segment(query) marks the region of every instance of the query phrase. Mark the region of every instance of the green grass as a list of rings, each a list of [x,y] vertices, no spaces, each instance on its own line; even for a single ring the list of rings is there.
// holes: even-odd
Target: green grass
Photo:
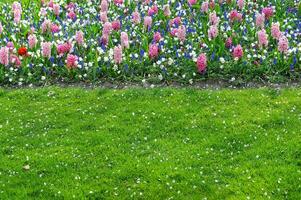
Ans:
[[[106,90],[96,89],[92,90],[72,88],[46,88],[40,89],[0,90],[0,199],[116,199],[205,199],[277,199],[301,199],[301,89],[291,89],[275,90],[271,89],[223,90],[217,91],[189,89],[150,89]],[[30,165],[29,171],[22,168],[26,165]]]

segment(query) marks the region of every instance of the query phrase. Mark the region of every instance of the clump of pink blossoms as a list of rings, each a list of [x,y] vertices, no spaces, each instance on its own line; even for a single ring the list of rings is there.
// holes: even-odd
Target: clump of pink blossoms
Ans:
[[[158,56],[159,52],[159,48],[157,44],[150,44],[149,49],[149,57],[152,59],[156,58]]]
[[[78,45],[80,45],[80,46],[84,44],[84,33],[81,31],[77,31],[75,35],[75,39]]]
[[[280,30],[280,24],[278,23],[272,23],[271,30],[271,34],[274,39],[278,40],[282,34]]]
[[[78,57],[76,55],[68,54],[66,60],[66,65],[68,69],[77,68],[78,62]]]
[[[106,0],[102,0],[101,3],[100,8],[101,6],[101,12],[107,12],[109,7],[108,1]]]
[[[283,36],[280,37],[278,43],[278,48],[279,52],[283,53],[287,53],[289,48],[289,42],[287,38],[283,35]]]
[[[234,47],[233,51],[233,55],[234,59],[238,59],[242,58],[243,54],[243,47],[242,49],[241,45],[236,45],[238,46]]]
[[[201,12],[206,13],[207,13],[209,9],[209,5],[208,1],[204,1],[201,6]]]
[[[272,17],[274,12],[272,7],[266,7],[262,9],[262,13],[263,13],[266,19],[268,19]]]
[[[218,18],[215,11],[209,14],[209,22],[212,26],[213,25],[217,26],[218,25],[220,20],[219,17]]]
[[[209,39],[213,39],[217,37],[218,35],[218,30],[217,26],[213,25],[209,27],[208,34]]]
[[[156,32],[153,37],[153,39],[155,42],[159,42],[161,39],[162,38],[160,32]]]
[[[140,15],[138,11],[134,11],[136,12],[133,12],[132,16],[132,20],[134,24],[139,24],[141,21]]]
[[[113,51],[113,55],[114,61],[117,65],[118,64],[122,63],[122,48],[119,44],[118,46],[115,46]]]
[[[51,56],[52,43],[50,42],[44,42],[41,44],[42,52],[42,56],[46,58],[50,58]]]
[[[152,18],[150,16],[146,16],[145,18],[144,16],[144,26],[147,30],[148,29],[152,26]]]
[[[177,31],[177,35],[178,39],[182,42],[184,42],[186,38],[186,30],[185,26],[181,25],[178,29]]]
[[[120,29],[121,28],[121,24],[119,20],[116,20],[112,22],[112,29],[116,31]]]
[[[37,37],[33,34],[32,34],[28,36],[28,40],[29,48],[32,49],[36,47],[37,41]]]
[[[237,4],[240,10],[241,9],[242,10],[244,6],[244,0],[237,0]]]
[[[202,73],[206,70],[207,66],[207,59],[206,54],[202,53],[198,56],[197,60],[197,64],[198,72],[201,73]]]
[[[67,43],[59,44],[57,46],[57,51],[60,56],[61,56],[66,53],[69,53],[70,52],[72,48],[72,44],[69,42],[65,42]]]
[[[123,49],[124,48],[128,49],[129,47],[129,41],[128,34],[125,32],[121,32],[121,39],[120,37],[121,41],[121,45]]]
[[[265,16],[264,14],[257,13],[256,18],[256,26],[259,28],[264,28]]]
[[[2,47],[0,50],[0,63],[5,66],[8,66],[9,62],[9,48],[7,47]]]
[[[260,48],[261,47],[265,46],[266,48],[268,45],[268,36],[265,30],[263,29],[259,31],[258,30],[257,35]]]

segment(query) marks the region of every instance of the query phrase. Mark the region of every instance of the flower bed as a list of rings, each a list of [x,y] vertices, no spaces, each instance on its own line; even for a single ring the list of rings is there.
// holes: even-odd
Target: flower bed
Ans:
[[[47,2],[42,0],[41,3],[33,3],[22,5],[16,2],[12,4],[1,4],[0,31],[0,84],[26,84],[59,81],[72,82],[81,81],[85,82],[108,81],[142,81],[146,80],[154,82],[173,81],[192,83],[196,81],[207,79],[238,80],[265,80],[272,81],[286,79],[300,79],[301,23],[298,13],[299,0],[291,1],[285,1],[277,0],[272,3],[260,0],[256,1],[232,0],[206,1],[193,0],[183,1],[130,1],[116,0],[88,1],[84,3],[76,3],[61,1]]]

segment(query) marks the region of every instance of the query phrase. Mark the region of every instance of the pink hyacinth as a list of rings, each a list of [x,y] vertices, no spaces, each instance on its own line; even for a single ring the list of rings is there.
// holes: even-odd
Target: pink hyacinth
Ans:
[[[263,13],[266,19],[268,19],[273,16],[273,12],[274,12],[272,7],[266,7],[262,9],[262,13]]]
[[[5,66],[8,66],[9,64],[9,49],[6,47],[2,47],[0,50],[0,63]]]
[[[54,33],[58,33],[60,31],[60,27],[58,25],[54,24],[52,24],[51,27],[51,32]]]
[[[238,10],[232,10],[229,15],[230,21],[232,22],[236,20],[238,12],[236,11]]]
[[[15,48],[14,45],[14,43],[12,42],[8,42],[6,46],[9,50],[11,52],[13,52]]]
[[[102,34],[101,38],[100,39],[101,44],[104,45],[108,45],[109,41],[109,35],[105,34]]]
[[[43,33],[50,32],[51,31],[51,27],[52,25],[51,21],[46,19],[47,20],[44,20],[41,26],[42,30]]]
[[[239,59],[243,56],[243,47],[242,49],[241,45],[236,45],[238,46],[234,47],[233,52],[233,57]]]
[[[114,4],[119,6],[120,5],[124,4],[123,3],[123,0],[114,0]]]
[[[267,47],[268,45],[268,35],[267,35],[265,30],[263,29],[257,32],[257,33],[259,45],[260,47],[264,46]]]
[[[59,55],[64,55],[62,54],[68,53],[70,52],[72,48],[72,44],[68,42],[65,43],[57,45],[57,51]]]
[[[173,19],[173,24],[178,25],[180,25],[182,22],[181,17],[178,16]]]
[[[112,30],[112,24],[110,22],[106,22],[103,26],[103,34],[107,35],[111,35],[110,34]]]
[[[32,26],[30,29],[30,33],[29,31],[30,34],[34,34],[35,30],[34,26],[33,28]]]
[[[206,70],[207,66],[207,59],[206,54],[202,53],[198,56],[197,60],[197,64],[198,72],[201,73],[202,73]]]
[[[243,17],[242,13],[238,13],[236,17],[236,20],[240,22],[242,21]]]
[[[115,46],[113,51],[113,55],[114,61],[116,64],[121,64],[122,62],[122,48],[119,44],[119,46]]]
[[[144,19],[144,26],[147,30],[148,29],[152,26],[152,18],[149,16],[145,16]]]
[[[19,10],[22,11],[22,7],[20,3],[16,1],[12,4],[12,9],[13,13],[15,10]]]
[[[229,15],[230,21],[234,22],[232,21],[242,21],[242,14],[240,13],[236,10],[232,10],[230,13],[230,17]]]
[[[112,22],[112,29],[115,30],[115,31],[120,29],[121,28],[121,24],[119,20],[116,20]]]
[[[49,7],[52,8],[53,8],[54,3],[53,0],[50,0],[48,4]]]
[[[209,5],[208,1],[206,1],[202,3],[201,8],[201,12],[206,13],[207,13],[209,9]]]
[[[138,24],[139,24],[141,20],[140,15],[138,11],[135,11],[134,13],[133,11],[132,18],[133,23]]]
[[[11,55],[10,56],[10,63],[16,66],[17,67],[21,66],[21,62],[18,56],[13,54]]]
[[[278,40],[280,37],[282,33],[281,34],[280,28],[280,24],[278,23],[272,23],[271,30],[271,34],[274,39]]]
[[[75,39],[78,45],[80,45],[80,46],[84,44],[84,33],[81,31],[77,31],[75,35]]]
[[[158,56],[159,52],[159,48],[157,44],[150,44],[149,47],[149,53],[148,51],[149,55],[149,58],[152,59],[156,58]]]
[[[158,13],[158,9],[157,5],[154,5],[153,4],[152,9],[156,15]]]
[[[125,32],[121,32],[121,44],[122,48],[127,48],[128,50],[129,46],[129,43],[128,34]]]
[[[103,45],[107,45],[109,41],[109,35],[105,34],[103,34],[101,38],[101,42]]]
[[[70,10],[68,11],[73,10],[74,10],[76,6],[73,2],[70,2],[67,6],[67,10]]]
[[[184,42],[186,38],[186,30],[185,26],[181,25],[178,29],[177,31],[177,35],[178,39],[182,42]]]
[[[164,5],[163,8],[164,16],[168,17],[169,16],[171,15],[170,6],[168,5]]]
[[[196,4],[197,2],[197,0],[188,0],[188,4],[191,6]]]
[[[144,2],[143,3],[147,5],[149,5],[151,1],[152,0],[144,0]]]
[[[178,29],[177,28],[173,28],[170,32],[170,33],[173,37],[177,35]]]
[[[67,15],[68,18],[74,20],[75,20],[76,16],[76,14],[72,9]]]
[[[101,3],[100,8],[101,6],[101,12],[107,12],[109,7],[108,1],[106,0],[102,0]]]
[[[259,28],[264,28],[265,16],[266,15],[258,13],[256,16],[256,26]]]
[[[35,47],[37,43],[37,37],[33,34],[32,34],[28,36],[28,40],[29,48],[31,49],[35,48]]]
[[[209,23],[212,25],[218,25],[219,23],[219,16],[218,18],[215,11],[209,14]]]
[[[155,42],[159,42],[161,40],[161,36],[160,32],[156,32],[153,37],[153,39]]]
[[[17,8],[14,12],[14,22],[16,23],[20,23],[21,17],[21,11],[18,9]]]
[[[217,26],[213,25],[209,27],[208,33],[208,37],[211,39],[213,39],[217,37],[218,35],[218,30]]]
[[[283,53],[287,53],[287,52],[289,48],[289,43],[287,38],[283,35],[283,36],[280,37],[278,43],[278,48],[279,52]]]
[[[237,4],[240,9],[242,10],[244,6],[244,0],[237,0]]]
[[[52,43],[50,42],[44,42],[41,44],[42,50],[42,56],[46,58],[50,58],[51,57],[51,53]]]
[[[231,37],[227,38],[227,39],[225,43],[225,45],[227,48],[231,48],[232,44],[232,38]]]
[[[231,21],[232,21],[236,20],[238,12],[236,11],[238,10],[233,10],[230,12],[230,16],[229,17]]]
[[[67,57],[66,61],[66,65],[68,69],[77,68],[78,62],[78,57],[76,55],[68,54]]]
[[[102,23],[104,23],[108,22],[107,12],[100,12],[100,19]]]
[[[155,13],[155,11],[151,8],[149,8],[148,12],[148,16],[153,16]]]
[[[58,4],[54,4],[53,7],[53,11],[56,16],[59,16],[60,14],[60,5]]]

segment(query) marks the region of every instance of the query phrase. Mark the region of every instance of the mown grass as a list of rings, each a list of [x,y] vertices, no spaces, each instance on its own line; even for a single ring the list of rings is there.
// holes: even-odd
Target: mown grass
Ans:
[[[301,89],[294,89],[272,90],[274,89],[222,90],[218,91],[190,89],[133,89],[121,90],[62,88],[52,87],[41,89],[0,90],[0,199],[116,199],[248,199],[301,199]],[[27,164],[30,169],[23,169]]]

